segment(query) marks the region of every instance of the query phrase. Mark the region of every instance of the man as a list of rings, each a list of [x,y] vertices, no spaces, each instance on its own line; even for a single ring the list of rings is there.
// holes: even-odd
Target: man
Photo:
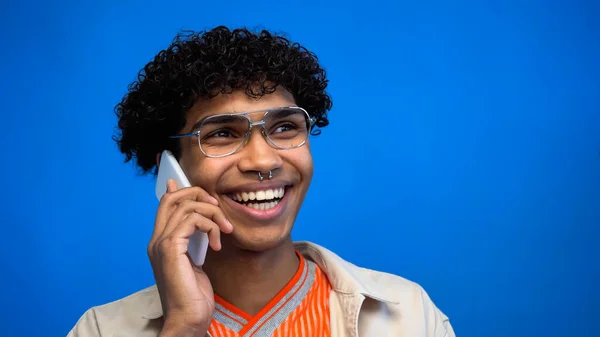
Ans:
[[[169,48],[161,52],[146,66],[116,109],[120,134],[115,138],[127,161],[134,160],[142,171],[147,173],[156,169],[163,149],[173,152],[193,187],[178,189],[173,180],[167,183],[167,192],[160,201],[148,252],[157,285],[115,302],[92,308],[83,315],[68,335],[74,337],[109,336],[163,337],[209,336],[455,336],[449,320],[433,303],[421,287],[401,277],[356,267],[324,248],[309,242],[293,242],[290,233],[311,181],[313,166],[308,135],[328,125],[327,113],[331,108],[331,97],[326,93],[327,79],[315,56],[299,45],[265,31],[257,34],[244,29],[233,30],[219,27],[207,32],[178,36]],[[197,230],[208,233],[210,247],[203,266],[194,266],[187,253],[189,238]]]

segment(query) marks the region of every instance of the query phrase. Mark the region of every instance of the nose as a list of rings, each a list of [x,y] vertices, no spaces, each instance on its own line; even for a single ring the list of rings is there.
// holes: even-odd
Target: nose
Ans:
[[[263,135],[262,132],[262,128],[258,127],[253,129],[247,142],[240,152],[241,158],[238,163],[238,167],[242,173],[259,172],[266,173],[270,171],[276,172],[275,171],[282,168],[283,164],[283,160],[280,155],[279,150],[270,145]]]

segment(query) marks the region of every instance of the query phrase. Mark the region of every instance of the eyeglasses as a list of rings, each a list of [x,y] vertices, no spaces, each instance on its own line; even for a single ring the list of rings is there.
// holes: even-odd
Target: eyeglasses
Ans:
[[[194,132],[172,136],[170,138],[197,137],[200,150],[208,157],[215,158],[224,157],[236,153],[247,143],[253,127],[258,126],[262,127],[262,134],[269,144],[278,149],[291,149],[300,147],[306,143],[310,131],[315,123],[315,117],[311,118],[305,109],[295,106],[230,114],[221,114],[207,117],[198,122]],[[248,115],[264,112],[262,120],[255,122]]]

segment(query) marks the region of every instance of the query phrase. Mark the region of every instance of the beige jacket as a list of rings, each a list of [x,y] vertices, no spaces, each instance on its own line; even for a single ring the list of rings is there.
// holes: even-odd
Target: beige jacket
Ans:
[[[426,293],[419,285],[398,276],[357,267],[324,248],[310,242],[296,242],[296,247],[302,255],[318,264],[327,276],[333,288],[330,299],[331,321],[331,337],[456,337],[447,317],[437,308]],[[161,329],[162,308],[157,288],[153,286],[114,302],[89,309],[79,320],[67,337],[157,337]]]

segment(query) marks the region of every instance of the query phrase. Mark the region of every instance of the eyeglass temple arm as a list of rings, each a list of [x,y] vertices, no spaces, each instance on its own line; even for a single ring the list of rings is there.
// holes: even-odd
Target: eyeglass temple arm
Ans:
[[[182,138],[187,137],[198,136],[199,131],[198,131],[191,133],[181,134],[169,136],[169,138]]]

